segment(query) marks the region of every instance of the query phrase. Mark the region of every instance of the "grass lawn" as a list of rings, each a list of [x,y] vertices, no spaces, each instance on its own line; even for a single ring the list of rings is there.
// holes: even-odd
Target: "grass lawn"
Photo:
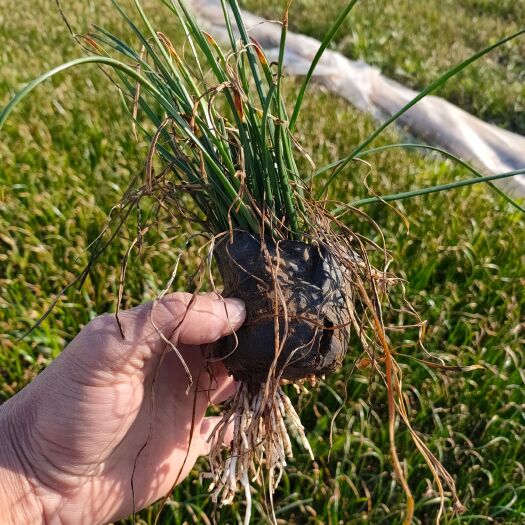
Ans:
[[[385,75],[417,90],[421,90],[449,67],[467,58],[475,52],[505,36],[522,29],[525,10],[525,0],[435,0],[423,1],[403,0],[392,1],[370,0],[357,3],[336,37],[333,48],[353,59],[361,59],[380,68]],[[440,89],[438,94],[484,120],[525,135],[525,38],[519,38],[496,50]],[[294,0],[290,15],[290,29],[321,39],[347,0],[323,2],[316,0]],[[241,0],[244,7],[271,19],[281,19],[282,2],[277,0]]]
[[[482,364],[486,369],[467,373],[442,373],[413,359],[426,357],[419,349],[405,348],[399,359],[414,426],[453,475],[467,512],[460,518],[448,516],[447,523],[523,523],[525,519],[525,408],[523,401],[525,374],[525,303],[525,219],[484,186],[414,199],[394,206],[408,219],[409,227],[393,209],[373,204],[366,209],[382,228],[395,261],[392,269],[406,279],[406,294],[429,325],[425,348],[451,365]],[[66,292],[43,325],[20,343],[15,340],[50,306],[53,297],[86,265],[90,246],[111,209],[145,161],[147,144],[134,138],[115,89],[94,66],[57,77],[34,92],[13,114],[0,136],[0,399],[5,400],[32,379],[94,315],[114,309],[118,286],[119,266],[128,242],[120,237],[90,273],[83,288]],[[403,492],[393,479],[388,457],[385,392],[380,382],[363,370],[349,374],[359,349],[349,352],[347,366],[308,396],[295,397],[317,458],[314,464],[299,450],[276,496],[277,516],[284,523],[338,524],[357,523],[400,523],[404,502]],[[465,55],[515,28],[521,2],[463,1],[460,5],[432,0],[413,7],[407,0],[393,3],[363,2],[336,44],[348,55],[363,57],[404,82],[419,87]],[[26,0],[3,0],[0,18],[0,106],[29,79],[79,53],[53,6]],[[440,94],[487,119],[524,133],[523,40],[471,67]],[[351,164],[332,191],[332,197],[348,202],[367,194],[364,182],[382,195],[470,176],[438,158],[393,150],[369,158],[373,171]],[[319,165],[342,156],[375,127],[372,119],[313,87],[298,127],[298,138]],[[177,242],[166,229],[130,265],[124,303],[128,307],[154,297],[165,285],[174,261],[173,247]],[[396,442],[416,498],[416,515],[420,523],[431,523],[439,505],[430,474],[403,427],[399,427]],[[174,501],[163,510],[161,524],[205,523],[213,507],[196,476],[203,464],[174,492]],[[321,10],[308,0],[298,0],[290,19],[293,28],[318,37],[330,23],[339,0]],[[96,21],[117,30],[122,24],[108,2],[68,2],[63,5],[80,31]],[[217,523],[237,523],[242,505],[222,510]],[[158,7],[152,10],[166,32],[177,33]],[[268,522],[261,495],[253,523]],[[152,523],[157,509],[153,507],[140,514],[145,523]],[[286,87],[291,102],[298,84],[287,78]],[[187,273],[177,280],[174,289],[188,289]],[[267,2],[257,2],[259,10],[277,16]],[[332,450],[329,455],[330,421],[341,407],[334,421]],[[377,144],[397,141],[395,131],[389,132]],[[386,321],[394,325],[408,321],[394,315]],[[361,233],[373,235],[365,225],[355,222]]]

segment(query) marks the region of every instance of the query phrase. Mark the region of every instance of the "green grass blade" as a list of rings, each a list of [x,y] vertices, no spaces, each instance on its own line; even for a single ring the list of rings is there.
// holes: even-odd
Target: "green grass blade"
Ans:
[[[261,105],[264,103],[266,97],[262,87],[263,86],[257,64],[255,53],[252,47],[241,13],[237,0],[228,0],[236,22],[243,44],[246,48],[248,60],[260,101]]]
[[[187,24],[184,18],[183,14],[177,7],[174,2],[168,2],[168,0],[161,0],[164,5],[177,16],[180,23],[183,29],[185,37],[190,46],[192,53],[197,65],[199,72],[199,76],[200,80],[204,82],[204,72],[202,68],[194,42],[192,36],[191,32],[188,28]]]
[[[482,178],[483,174],[481,173],[468,163],[444,149],[435,146],[413,143],[401,143],[397,144],[392,144],[374,148],[371,148],[360,153],[359,159],[366,155],[391,149],[404,148],[410,149],[411,148],[428,150],[437,152],[460,165],[478,177]],[[525,213],[525,209],[521,206],[506,193],[490,181],[486,181],[489,187],[503,198],[511,205],[518,210]]]
[[[134,33],[138,38],[157,67],[162,76],[165,85],[162,90],[171,91],[177,102],[186,112],[191,111],[193,102],[190,96],[184,88],[181,82],[177,82],[178,76],[171,63],[168,54],[159,40],[154,30],[141,7],[138,0],[134,0],[138,11],[143,21],[147,26],[155,45],[146,37],[116,0],[112,0],[112,3]],[[162,59],[154,47],[159,49],[162,55]],[[120,39],[114,37],[117,41]]]
[[[277,66],[276,95],[277,110],[279,121],[274,130],[274,140],[276,151],[277,166],[285,200],[286,214],[290,223],[291,230],[294,234],[298,232],[298,226],[296,209],[296,205],[290,185],[288,170],[291,166],[289,166],[289,156],[286,154],[290,152],[290,140],[283,124],[286,118],[284,105],[282,101],[281,91],[282,79],[282,72],[285,48],[288,26],[288,13],[291,1],[287,0],[285,7],[281,25],[281,33]]]
[[[206,63],[210,68],[219,83],[229,82],[230,79],[226,71],[219,65],[214,56],[214,51],[209,43],[207,38],[202,31],[198,24],[185,4],[182,0],[172,0],[173,8],[173,12],[178,13],[175,2],[177,2],[186,20],[186,22],[195,41],[199,48],[204,54],[206,59]],[[236,122],[238,129],[242,128],[242,123],[237,114],[234,100],[229,90],[225,90],[226,99]]]
[[[284,120],[284,110],[285,112],[284,104],[281,103],[282,99],[281,95],[282,73],[286,41],[288,29],[288,14],[291,2],[291,0],[287,0],[281,24],[281,35],[279,45],[279,51],[277,65],[277,91],[278,115],[281,120]]]
[[[338,16],[334,23],[323,39],[319,48],[311,64],[299,91],[292,115],[289,122],[289,128],[292,132],[298,117],[306,89],[313,75],[315,69],[324,52],[332,41],[335,35],[354,6],[357,2],[357,0],[351,0]]]
[[[407,199],[427,194],[441,192],[481,183],[486,183],[491,181],[503,179],[523,174],[525,174],[525,168],[516,170],[500,174],[485,176],[455,181],[450,183],[404,192],[383,196],[371,197],[359,200],[348,206],[357,207],[378,202],[388,202]],[[335,209],[333,213],[338,216],[343,212],[347,210],[347,206],[340,206]]]
[[[27,84],[23,89],[18,92],[4,108],[0,114],[0,130],[8,116],[21,100],[39,85],[57,74],[79,65],[92,64],[107,65],[115,69],[123,72],[145,87],[157,96],[159,101],[163,101],[169,104],[151,82],[138,73],[135,69],[116,59],[108,57],[96,56],[88,56],[75,59],[60,65],[44,73]]]
[[[178,78],[178,72],[168,54],[164,46],[161,42],[157,34],[145,12],[139,0],[134,0],[134,4],[142,20],[148,29],[152,38],[156,45],[156,47],[160,52],[163,58],[165,63],[169,65],[172,75],[176,78]],[[169,71],[163,71],[166,77],[170,77]],[[160,58],[157,63],[161,63]]]
[[[337,166],[323,186],[316,195],[317,198],[321,198],[325,194],[333,180],[351,160],[368,146],[372,142],[389,126],[418,102],[426,96],[441,86],[449,79],[486,54],[507,42],[520,36],[525,34],[525,28],[515,33],[506,37],[474,54],[464,61],[450,69],[440,77],[430,84],[416,96],[379,127],[354,149],[351,154],[332,165]],[[320,173],[327,170],[324,167],[316,173]]]
[[[174,108],[166,101],[161,93],[149,81],[139,74],[136,70],[125,64],[113,58],[97,56],[89,56],[76,59],[61,65],[43,74],[26,85],[8,104],[0,114],[0,130],[11,112],[21,100],[40,84],[46,80],[61,72],[76,66],[91,63],[96,64],[107,65],[115,69],[125,73],[153,93],[159,102],[163,103],[170,114],[174,115]],[[237,200],[238,190],[233,187],[230,181],[224,174],[221,168],[195,135],[188,129],[186,129],[186,134],[203,153],[208,163],[223,185],[228,196],[235,201]],[[241,203],[240,207],[240,211],[244,219],[254,231],[258,231],[258,224],[252,215],[248,210],[245,203]]]
[[[237,52],[237,48],[235,36],[226,4],[226,0],[220,0],[226,27],[230,43],[231,50],[235,53]]]

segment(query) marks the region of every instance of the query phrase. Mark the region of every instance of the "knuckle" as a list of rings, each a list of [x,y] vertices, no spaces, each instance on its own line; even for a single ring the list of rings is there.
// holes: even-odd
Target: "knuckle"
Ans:
[[[161,315],[168,315],[175,318],[183,316],[187,309],[191,299],[192,295],[185,292],[176,292],[165,297],[157,302],[156,308],[158,308]]]
[[[109,313],[105,313],[98,316],[93,319],[86,325],[86,329],[90,330],[94,330],[98,331],[102,329],[107,329],[112,323],[116,322],[115,315]]]

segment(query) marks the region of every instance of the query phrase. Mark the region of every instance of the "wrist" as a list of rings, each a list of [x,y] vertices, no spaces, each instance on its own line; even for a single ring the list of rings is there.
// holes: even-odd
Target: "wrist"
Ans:
[[[8,523],[14,525],[24,525],[42,523],[44,516],[43,506],[35,491],[35,477],[27,460],[26,441],[26,436],[19,419],[15,414],[14,408],[15,398],[0,406],[0,523]]]

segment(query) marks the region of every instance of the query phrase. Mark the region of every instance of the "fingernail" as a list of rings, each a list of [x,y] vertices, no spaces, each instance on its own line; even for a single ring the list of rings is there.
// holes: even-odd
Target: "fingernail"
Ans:
[[[237,323],[241,324],[244,320],[246,315],[245,304],[241,299],[235,298],[226,298],[225,301],[229,320],[233,323]]]

